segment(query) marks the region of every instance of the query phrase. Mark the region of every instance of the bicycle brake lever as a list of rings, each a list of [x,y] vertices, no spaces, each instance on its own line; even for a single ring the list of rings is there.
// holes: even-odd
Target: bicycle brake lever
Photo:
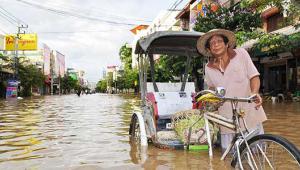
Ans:
[[[248,96],[249,101],[248,102],[250,103],[254,101],[255,101],[256,97],[257,99],[257,94],[255,94],[251,95],[249,98]]]

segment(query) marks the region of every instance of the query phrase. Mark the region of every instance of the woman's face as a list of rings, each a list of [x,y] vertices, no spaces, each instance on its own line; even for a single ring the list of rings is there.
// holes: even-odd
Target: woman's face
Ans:
[[[228,46],[228,44],[225,44],[225,43],[222,37],[218,35],[214,35],[214,37],[213,35],[209,42],[210,47],[209,50],[214,57],[219,57],[223,55],[227,52]]]

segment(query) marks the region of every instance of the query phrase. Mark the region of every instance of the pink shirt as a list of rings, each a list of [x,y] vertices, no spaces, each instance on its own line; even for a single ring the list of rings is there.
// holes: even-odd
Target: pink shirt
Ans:
[[[218,69],[212,67],[208,63],[205,68],[205,81],[209,87],[224,87],[226,90],[226,97],[246,97],[250,96],[251,92],[250,84],[250,80],[252,77],[260,75],[253,63],[247,51],[242,48],[234,49],[236,55],[230,59],[230,61],[223,73]],[[238,109],[241,108],[245,111],[246,115],[245,118],[248,128],[255,128],[258,124],[263,122],[263,121],[267,120],[266,115],[262,107],[257,110],[255,108],[255,103],[249,103],[240,102],[238,105]],[[227,118],[232,119],[232,110],[230,102],[225,102],[219,109],[219,114]],[[235,132],[230,129],[221,126],[221,134],[233,133]],[[244,123],[240,122],[242,127],[244,128],[243,124]]]

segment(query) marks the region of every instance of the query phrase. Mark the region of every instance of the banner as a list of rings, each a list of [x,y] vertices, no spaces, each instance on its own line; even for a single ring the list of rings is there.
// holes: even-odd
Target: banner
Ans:
[[[50,63],[51,51],[49,47],[45,44],[43,44],[43,49],[44,65],[44,75],[50,75]]]
[[[56,50],[55,61],[55,71],[56,75],[63,77],[64,77],[65,69],[65,56],[59,52],[57,51]]]
[[[19,34],[18,45],[18,50],[37,50],[37,34]],[[8,51],[14,51],[15,49],[15,39],[16,35],[15,34],[5,35],[5,50]]]

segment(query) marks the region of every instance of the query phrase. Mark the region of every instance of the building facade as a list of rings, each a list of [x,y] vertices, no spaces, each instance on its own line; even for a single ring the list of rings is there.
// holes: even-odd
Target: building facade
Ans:
[[[283,51],[272,54],[271,55],[263,52],[259,52],[254,54],[250,53],[253,61],[260,72],[262,81],[261,86],[262,91],[266,93],[274,93],[274,95],[279,93],[283,93],[287,94],[289,92],[294,93],[300,90],[300,41],[298,47],[289,51]],[[210,4],[213,6],[216,5],[220,5],[226,7],[231,7],[236,4],[241,0],[219,0],[215,1],[211,0],[192,0],[187,3],[183,9],[176,17],[180,22],[181,30],[193,31],[194,24],[198,15],[205,15],[206,9],[205,5]],[[269,7],[262,12],[261,18],[263,22],[263,30],[268,33],[279,33],[287,35],[299,34],[300,30],[292,26],[283,24],[286,16],[284,16],[285,12],[281,11],[277,8],[273,7],[271,8]],[[251,40],[243,45],[244,48],[249,49],[259,40]],[[299,16],[295,22],[299,22]]]

